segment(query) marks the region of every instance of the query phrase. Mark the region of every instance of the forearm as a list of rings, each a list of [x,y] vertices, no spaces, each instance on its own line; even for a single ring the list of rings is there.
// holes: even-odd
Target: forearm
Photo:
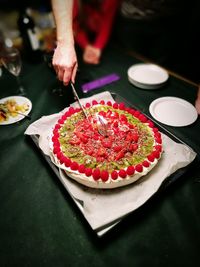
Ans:
[[[55,20],[57,37],[57,42],[66,44],[74,44],[73,32],[72,23],[72,16],[73,4],[73,0],[51,0],[52,4],[52,8]]]

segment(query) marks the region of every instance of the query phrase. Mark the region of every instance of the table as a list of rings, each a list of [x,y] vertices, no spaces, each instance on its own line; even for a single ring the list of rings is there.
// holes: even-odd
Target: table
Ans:
[[[51,92],[59,84],[53,71],[43,62],[36,64],[30,64],[25,61],[22,73],[22,79],[27,91],[27,97],[32,101],[33,107],[31,114],[32,118],[31,122],[25,119],[15,124],[0,127],[0,149],[1,153],[0,192],[0,266],[109,266],[167,266],[198,266],[200,262],[199,256],[200,236],[200,193],[200,167],[196,166],[187,172],[174,183],[161,193],[156,195],[135,212],[129,215],[109,232],[101,238],[97,237],[88,224],[39,151],[30,138],[23,134],[30,123],[45,115],[49,115],[60,111],[74,100],[71,91],[68,87],[62,97]],[[181,97],[194,104],[197,91],[196,86],[181,79],[171,75],[168,84],[159,90],[140,90],[129,83],[127,79],[127,68],[141,60],[116,48],[111,46],[105,50],[100,66],[89,66],[80,62],[77,77],[76,87],[80,88],[81,84],[114,72],[120,75],[119,81],[95,90],[93,94],[108,90],[122,96],[143,112],[150,116],[148,109],[149,105],[155,98],[163,96],[174,96]],[[170,131],[189,145],[199,154],[200,150],[199,134],[200,130],[200,122],[199,118],[194,124],[187,127],[165,127]],[[13,95],[16,88],[16,83],[14,77],[4,71],[0,81],[0,98]],[[79,92],[81,97],[90,95]]]

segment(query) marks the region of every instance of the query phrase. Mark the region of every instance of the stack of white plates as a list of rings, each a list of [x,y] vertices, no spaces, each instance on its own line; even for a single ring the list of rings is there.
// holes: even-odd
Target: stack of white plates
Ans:
[[[153,64],[151,64],[139,63],[132,66],[128,69],[128,80],[134,85],[142,89],[156,89],[164,85],[168,79],[169,77],[167,71],[157,65]]]

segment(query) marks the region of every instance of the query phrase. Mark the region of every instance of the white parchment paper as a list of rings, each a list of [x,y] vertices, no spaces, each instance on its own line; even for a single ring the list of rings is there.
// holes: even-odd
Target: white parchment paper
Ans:
[[[91,226],[93,230],[102,229],[104,226],[107,227],[129,213],[135,210],[147,201],[150,197],[156,193],[164,180],[177,170],[186,166],[192,162],[196,158],[196,153],[189,147],[183,144],[177,143],[167,136],[162,134],[164,152],[163,152],[162,157],[159,162],[150,173],[143,177],[133,184],[124,187],[113,189],[94,189],[86,187],[67,177],[63,170],[59,170],[60,176],[59,178],[67,190],[77,203],[83,214]],[[48,156],[50,155],[49,150],[49,143],[48,138],[55,124],[60,117],[66,110],[65,109],[59,113],[48,116],[45,116],[31,124],[24,133],[28,135],[37,135],[39,138],[38,144],[43,153]],[[98,101],[102,100],[109,101],[107,100],[114,101],[109,92],[104,92],[88,98],[80,99],[83,104],[94,99]],[[72,105],[78,105],[76,103]]]

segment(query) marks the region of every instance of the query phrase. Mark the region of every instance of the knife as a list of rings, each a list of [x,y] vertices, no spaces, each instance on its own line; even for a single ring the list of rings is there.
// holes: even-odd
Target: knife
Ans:
[[[104,136],[107,136],[107,129],[105,121],[102,120],[102,118],[99,118],[102,116],[97,116],[97,121],[98,119],[99,124],[97,124],[97,128],[99,133]],[[88,116],[85,110],[85,109],[81,103],[78,95],[74,86],[72,82],[70,82],[74,96],[78,102],[79,105],[85,116],[88,121],[89,121],[88,118]]]
[[[74,86],[72,82],[70,82],[74,96],[78,103],[86,118],[87,120],[88,118],[88,116],[85,110],[85,109],[81,103],[78,95]]]

